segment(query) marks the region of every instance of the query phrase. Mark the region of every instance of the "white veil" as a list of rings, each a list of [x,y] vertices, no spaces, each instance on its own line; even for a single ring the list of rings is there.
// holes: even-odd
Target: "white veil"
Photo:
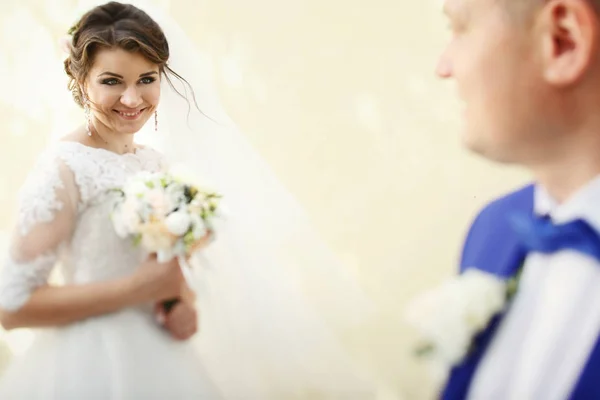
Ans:
[[[139,135],[164,153],[170,162],[180,163],[224,195],[228,216],[216,232],[216,239],[194,262],[201,323],[200,332],[195,340],[209,371],[228,399],[260,400],[315,399],[366,400],[374,398],[374,389],[354,356],[365,355],[359,340],[374,311],[372,304],[362,292],[358,284],[311,227],[307,216],[223,110],[213,80],[211,60],[199,52],[174,20],[159,9],[134,1],[135,5],[147,12],[164,29],[171,51],[169,66],[190,83],[202,114],[195,107],[193,98],[183,83],[172,77],[178,91],[186,93],[189,101],[180,97],[164,79],[158,111],[158,132],[154,134],[154,120]],[[85,2],[85,10],[102,3]]]

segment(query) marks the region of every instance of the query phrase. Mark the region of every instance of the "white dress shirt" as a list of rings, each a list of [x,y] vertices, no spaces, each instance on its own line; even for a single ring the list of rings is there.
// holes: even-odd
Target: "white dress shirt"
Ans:
[[[509,312],[501,323],[474,377],[468,396],[470,400],[563,400],[568,398],[574,388],[600,333],[600,263],[589,256],[570,250],[565,250],[549,255],[533,253],[526,258],[519,288]],[[558,205],[542,187],[536,187],[534,197],[534,209],[537,214],[551,216],[555,223],[565,223],[581,217],[600,233],[600,177],[597,177],[563,204]]]

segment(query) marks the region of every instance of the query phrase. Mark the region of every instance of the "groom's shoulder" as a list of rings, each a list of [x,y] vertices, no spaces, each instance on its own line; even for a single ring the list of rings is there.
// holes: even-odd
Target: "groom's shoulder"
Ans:
[[[514,212],[527,212],[533,210],[533,203],[534,185],[530,184],[497,198],[491,201],[480,210],[472,222],[467,237],[467,242],[470,237],[483,231],[489,232],[490,231],[501,231],[508,223],[508,215]]]
[[[534,184],[529,184],[509,193],[494,199],[481,209],[475,221],[483,217],[503,217],[508,212],[533,210]]]
[[[534,185],[530,184],[512,192],[504,195],[493,200],[481,209],[472,223],[469,229],[463,245],[463,249],[461,259],[461,271],[468,267],[475,265],[479,265],[481,257],[491,254],[495,257],[499,254],[505,252],[506,247],[511,248],[512,229],[509,216],[515,212],[529,212],[533,210],[533,203]],[[488,264],[490,260],[486,260],[484,264]]]

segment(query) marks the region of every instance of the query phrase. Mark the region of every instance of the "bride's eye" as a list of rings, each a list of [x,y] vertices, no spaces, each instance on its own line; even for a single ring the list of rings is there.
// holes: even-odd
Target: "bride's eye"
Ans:
[[[156,81],[156,78],[152,77],[145,77],[141,79],[140,82],[144,84],[150,84]]]
[[[109,79],[104,79],[101,83],[106,85],[111,86],[118,84],[120,82],[117,79],[113,78],[107,78]]]

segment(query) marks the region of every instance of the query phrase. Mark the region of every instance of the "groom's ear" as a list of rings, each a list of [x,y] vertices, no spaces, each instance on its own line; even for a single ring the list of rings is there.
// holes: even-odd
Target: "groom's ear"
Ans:
[[[599,38],[599,24],[598,15],[589,0],[550,0],[543,7],[537,16],[535,22],[532,27],[534,36],[539,45],[540,53],[544,79],[549,83],[555,86],[565,87],[576,83],[584,76],[597,57]]]

